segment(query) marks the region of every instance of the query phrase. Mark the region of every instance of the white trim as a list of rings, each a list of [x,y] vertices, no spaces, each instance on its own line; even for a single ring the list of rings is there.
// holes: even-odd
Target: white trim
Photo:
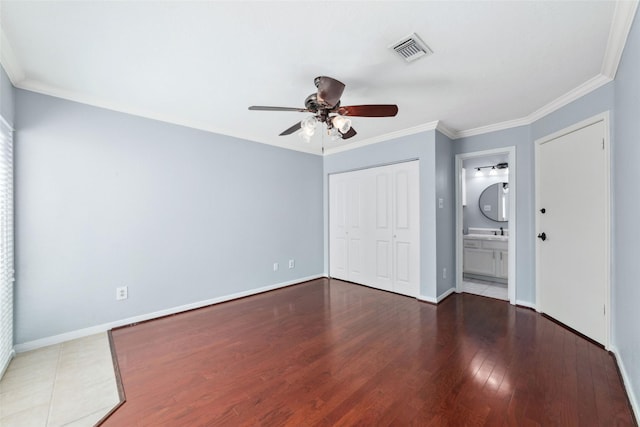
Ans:
[[[446,136],[451,139],[456,139],[457,137],[457,131],[454,130],[448,127],[441,122],[443,121],[438,121],[438,123],[436,127],[436,129]]]
[[[25,74],[20,66],[13,49],[1,27],[0,30],[0,62],[5,70],[10,80],[14,86],[25,79]]]
[[[636,420],[640,420],[640,402],[635,394],[633,389],[631,380],[628,374],[623,360],[620,354],[619,350],[616,346],[612,345],[609,349],[615,356],[615,360],[617,364],[622,377],[623,386],[627,393],[628,398],[635,416]]]
[[[573,89],[527,116],[530,124],[556,111],[574,101],[590,93],[604,85],[612,81],[612,79],[608,77],[599,74]]]
[[[453,293],[456,292],[456,288],[455,287],[451,287],[446,291],[436,298],[436,302],[438,303],[440,302]]]
[[[429,302],[427,303],[437,304],[453,293],[457,291],[455,287],[451,287],[439,296],[435,298],[423,295],[420,295],[416,298],[420,301]]]
[[[514,128],[516,127],[530,125],[536,121],[552,113],[608,83],[613,80],[600,74],[591,79],[554,100],[525,117],[480,127],[457,132],[455,139],[472,136]]]
[[[437,298],[430,297],[422,295],[420,295],[416,298],[420,301],[429,302],[427,303],[437,304],[438,302]]]
[[[601,74],[614,80],[634,18],[639,1],[616,1],[614,13],[601,70]]]
[[[104,332],[117,327],[124,326],[186,311],[204,307],[273,290],[324,277],[323,275],[314,275],[285,282],[249,290],[201,301],[174,307],[111,322],[86,328],[68,332],[15,345],[14,350],[19,353],[57,344],[71,340]]]
[[[524,117],[488,125],[461,131],[456,132],[456,139],[494,132],[502,130],[509,129],[517,127],[531,124],[527,117]]]
[[[396,131],[366,139],[345,145],[329,148],[325,148],[325,155],[338,153],[386,141],[427,131],[438,129],[439,120],[427,123],[409,128]]]
[[[518,192],[517,177],[517,172],[516,146],[510,146],[501,148],[458,154],[455,157],[455,186],[456,194],[455,198],[456,222],[456,235],[455,239],[456,257],[456,277],[455,286],[456,292],[462,292],[463,273],[462,269],[463,265],[463,216],[461,182],[461,172],[464,160],[481,157],[499,154],[505,154],[508,156],[509,170],[509,184],[510,188],[509,207],[509,218],[508,263],[508,295],[510,304],[516,304],[516,293],[517,285],[516,278],[517,266],[516,262],[517,222],[517,196]]]
[[[245,135],[241,135],[225,129],[216,128],[205,122],[196,121],[168,114],[163,114],[148,110],[140,109],[126,105],[104,101],[98,97],[81,95],[73,92],[59,89],[42,83],[27,79],[13,85],[18,88],[82,104],[149,119],[200,130],[249,141],[316,155],[321,155],[320,151],[321,147],[316,146],[299,141],[295,144],[279,143],[269,143],[262,141],[252,139]]]
[[[617,1],[612,19],[609,36],[601,69],[601,73],[524,117],[459,131],[447,127],[439,120],[396,131],[333,148],[325,149],[324,155],[333,154],[430,130],[437,129],[452,140],[528,125],[612,81],[617,71],[639,2],[635,1]],[[0,28],[0,42],[4,48],[0,50],[0,60],[14,86],[23,89],[107,109],[202,130],[215,133],[283,148],[318,155],[323,155],[318,147],[305,144],[280,144],[254,140],[246,136],[212,127],[208,124],[169,115],[151,112],[103,101],[97,98],[59,89],[36,81],[26,79],[24,74],[3,31]]]
[[[605,249],[605,257],[606,261],[605,270],[606,281],[605,286],[605,336],[603,345],[609,349],[612,334],[611,327],[611,267],[612,263],[611,254],[611,209],[612,205],[611,176],[611,163],[610,112],[606,111],[534,141],[535,147],[534,151],[535,213],[540,209],[540,191],[539,178],[541,173],[540,166],[540,148],[543,144],[586,127],[602,121],[604,125],[603,135],[605,142],[604,152],[605,171],[606,205],[605,226],[607,231]],[[539,283],[540,273],[540,245],[536,242],[535,258],[536,288],[536,311],[544,314],[544,309],[541,304],[541,291]],[[535,214],[535,234],[540,230],[540,216]]]

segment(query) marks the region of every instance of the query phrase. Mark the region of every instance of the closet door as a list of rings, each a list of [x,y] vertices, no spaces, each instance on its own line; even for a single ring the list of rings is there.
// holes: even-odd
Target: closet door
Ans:
[[[392,196],[393,222],[392,232],[393,252],[393,291],[405,295],[418,296],[419,290],[419,262],[420,258],[419,243],[420,230],[419,217],[419,188],[418,161],[390,165],[393,184]]]
[[[388,166],[371,169],[370,180],[372,190],[370,194],[371,209],[368,211],[373,214],[371,231],[373,235],[371,264],[369,268],[373,272],[371,285],[384,290],[393,291],[393,233],[392,226],[393,224],[391,203],[393,199],[392,190],[392,182],[393,176]]]
[[[366,184],[365,175],[361,172],[330,175],[330,276],[344,280],[362,283],[366,281],[364,274],[366,270],[365,252],[366,248],[366,238],[367,234],[364,230],[364,207]]]
[[[330,276],[414,297],[419,295],[419,234],[419,173],[418,162],[416,161],[346,173],[331,175],[329,181],[329,195],[330,211],[329,226]]]
[[[364,226],[364,214],[363,203],[365,196],[366,175],[361,172],[356,172],[347,179],[347,203],[346,228],[347,256],[348,262],[347,266],[348,276],[348,280],[358,283],[364,283],[366,266],[365,257],[365,250],[367,233],[363,230]]]
[[[336,278],[344,280],[348,280],[348,253],[347,248],[348,244],[347,239],[347,184],[348,176],[345,174],[337,174],[329,176],[330,194],[329,206],[330,214],[329,224],[330,230],[330,239],[329,243],[330,261],[330,276]]]

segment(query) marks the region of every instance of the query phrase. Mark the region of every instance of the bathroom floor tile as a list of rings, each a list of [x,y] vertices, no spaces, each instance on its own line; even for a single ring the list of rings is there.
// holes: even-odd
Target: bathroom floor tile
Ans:
[[[47,425],[47,419],[49,411],[49,404],[38,405],[40,406],[31,407],[22,411],[4,417],[0,417],[0,426],[5,427],[43,427]]]
[[[102,408],[109,407],[98,419],[104,415],[119,402],[116,384],[114,379],[108,379],[108,380],[93,384],[84,388],[69,387],[64,389],[55,388],[51,404],[51,410],[49,418],[49,425],[64,425],[82,418],[88,414],[92,414]]]
[[[465,292],[477,295],[500,299],[504,300],[508,300],[508,292],[507,285],[500,284],[488,282],[463,281],[462,291]]]
[[[32,351],[19,354],[12,360],[0,383],[0,427],[16,426],[25,427],[33,425],[38,427],[71,425],[76,426],[92,426],[120,402],[107,332]]]

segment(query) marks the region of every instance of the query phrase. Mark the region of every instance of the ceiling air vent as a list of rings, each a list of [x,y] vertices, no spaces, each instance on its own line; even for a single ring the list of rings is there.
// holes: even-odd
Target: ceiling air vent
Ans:
[[[411,62],[425,56],[431,55],[434,52],[422,41],[418,35],[414,33],[393,44],[391,48],[407,62]]]

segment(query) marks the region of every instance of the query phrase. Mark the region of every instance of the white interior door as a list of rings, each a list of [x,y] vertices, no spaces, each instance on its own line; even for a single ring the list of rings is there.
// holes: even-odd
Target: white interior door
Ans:
[[[419,294],[419,237],[420,233],[419,214],[419,187],[418,162],[408,162],[394,165],[391,171],[393,178],[393,219],[394,223],[392,236],[394,261],[393,260],[394,271],[393,290],[398,293],[414,296]]]
[[[337,174],[329,176],[330,188],[330,219],[329,223],[330,229],[330,276],[336,278],[344,280],[348,280],[348,252],[347,248],[348,244],[347,239],[347,177],[341,174]]]
[[[374,273],[372,278],[371,285],[383,290],[393,291],[393,270],[392,211],[391,202],[393,197],[391,193],[392,189],[392,176],[387,168],[376,168],[371,171],[371,179],[370,179],[372,191],[370,200],[372,209],[371,212],[375,213],[371,226],[374,240],[372,247],[372,263],[371,268]]]
[[[365,196],[364,192],[365,178],[362,174],[355,174],[347,179],[347,204],[348,208],[346,221],[348,257],[348,280],[359,283],[363,282],[366,265],[365,260],[365,243],[363,240],[367,234],[363,231],[364,225],[364,213],[363,204]]]
[[[602,344],[607,345],[607,321],[605,311],[607,303],[609,264],[608,256],[609,234],[608,216],[609,202],[607,154],[605,150],[605,124],[602,120],[561,136],[537,144],[537,213],[538,218],[537,263],[538,309],[570,327]]]

